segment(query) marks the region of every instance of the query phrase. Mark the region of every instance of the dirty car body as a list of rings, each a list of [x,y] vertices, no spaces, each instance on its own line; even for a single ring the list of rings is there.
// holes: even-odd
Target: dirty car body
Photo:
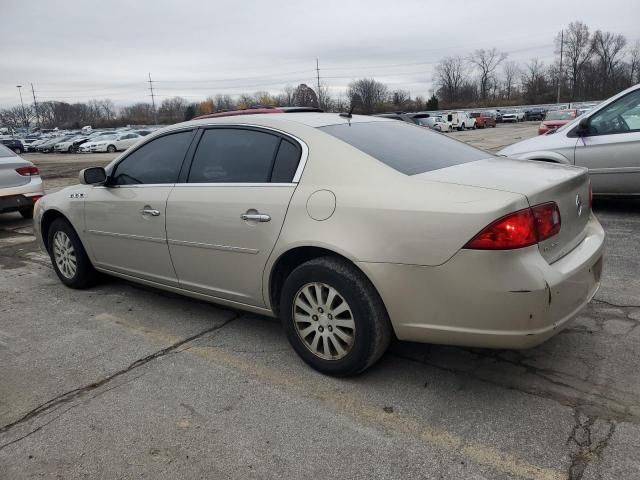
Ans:
[[[352,374],[367,368],[382,354],[392,332],[401,340],[499,348],[528,348],[553,336],[593,297],[600,283],[604,234],[589,205],[589,179],[585,169],[500,158],[424,128],[384,118],[323,113],[282,113],[197,120],[168,127],[149,136],[108,165],[105,178],[84,172],[81,184],[44,197],[37,205],[34,226],[41,245],[57,263],[54,225],[77,237],[76,254],[80,248],[98,271],[190,296],[267,315],[280,316],[295,350],[312,366],[327,373]],[[56,270],[61,279],[71,287],[73,282]]]

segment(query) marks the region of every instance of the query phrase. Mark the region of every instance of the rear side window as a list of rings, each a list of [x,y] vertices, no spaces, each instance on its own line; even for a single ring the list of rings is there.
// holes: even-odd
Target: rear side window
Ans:
[[[246,129],[235,129],[215,128],[204,131],[193,159],[188,179],[188,183],[268,183],[270,179],[277,149],[280,143],[280,137],[267,133]]]
[[[109,182],[112,185],[161,184],[171,184],[177,182],[179,172],[192,137],[194,131],[184,131],[177,133],[166,135],[155,139],[144,145],[129,155],[121,162],[117,164]]]
[[[300,147],[289,141],[282,138],[271,176],[271,182],[278,183],[291,183],[298,167],[301,155],[301,151]]]
[[[359,123],[331,125],[319,129],[351,145],[396,170],[407,175],[413,175],[456,165],[488,158],[491,154],[440,134],[405,123],[393,122],[357,122]]]

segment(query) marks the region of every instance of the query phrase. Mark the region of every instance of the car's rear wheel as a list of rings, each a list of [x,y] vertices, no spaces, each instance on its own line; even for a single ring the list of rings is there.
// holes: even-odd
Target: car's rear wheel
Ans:
[[[112,153],[116,152],[116,147],[114,145],[110,145],[107,147],[107,151],[110,153]]]
[[[293,270],[284,283],[280,303],[282,321],[290,343],[303,360],[317,370],[327,374],[342,376],[353,375],[361,372],[373,364],[385,352],[391,338],[391,325],[385,308],[377,292],[363,273],[345,260],[331,257],[321,257],[306,262]]]
[[[19,154],[23,153],[21,149],[17,147],[13,149],[14,151],[14,153]]]
[[[48,248],[51,258],[54,270],[60,279],[66,286],[77,289],[81,289],[86,288],[94,284],[98,278],[98,274],[93,267],[79,238],[70,223],[64,219],[58,218],[51,224],[48,234]]]

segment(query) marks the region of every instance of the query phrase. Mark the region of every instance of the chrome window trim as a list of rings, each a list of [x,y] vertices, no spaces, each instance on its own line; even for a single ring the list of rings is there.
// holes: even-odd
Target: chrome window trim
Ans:
[[[163,136],[176,133],[185,130],[193,130],[204,129],[207,127],[216,127],[221,128],[232,127],[248,127],[271,131],[277,133],[298,143],[302,150],[298,166],[290,183],[272,183],[268,182],[262,183],[198,183],[148,184],[113,186],[107,188],[113,188],[170,185],[180,186],[184,185],[203,186],[211,186],[215,185],[224,186],[260,186],[269,185],[274,186],[295,185],[299,183],[308,160],[309,152],[309,147],[302,139],[288,132],[273,127],[247,123],[213,123],[184,126],[162,130],[153,133],[145,137],[145,141],[133,146],[118,157],[110,164],[105,169],[108,175],[123,161],[140,148],[152,141]]]
[[[217,183],[215,182],[211,182],[209,183],[176,183],[175,186],[177,188],[192,187],[212,187],[216,186],[221,187],[294,187],[298,184],[294,183],[268,183],[270,182],[262,183],[240,182]]]

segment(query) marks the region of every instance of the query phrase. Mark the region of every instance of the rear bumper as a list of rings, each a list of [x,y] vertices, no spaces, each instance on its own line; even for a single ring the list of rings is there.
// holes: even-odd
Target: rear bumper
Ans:
[[[432,267],[360,262],[360,266],[373,282],[385,303],[397,337],[401,340],[491,348],[528,348],[539,344],[556,334],[591,300],[599,288],[605,234],[598,221],[592,216],[587,225],[585,239],[567,255],[552,264],[548,264],[540,254],[537,246],[517,250],[497,252],[462,250],[442,266]]]
[[[29,183],[16,187],[0,189],[0,213],[4,213],[14,211],[18,211],[22,209],[31,207],[34,203],[33,197],[40,197],[44,195],[43,183],[39,176],[33,176]]]

